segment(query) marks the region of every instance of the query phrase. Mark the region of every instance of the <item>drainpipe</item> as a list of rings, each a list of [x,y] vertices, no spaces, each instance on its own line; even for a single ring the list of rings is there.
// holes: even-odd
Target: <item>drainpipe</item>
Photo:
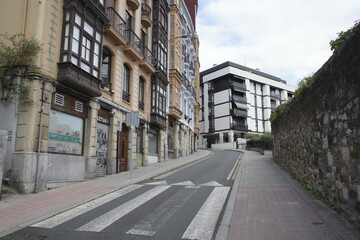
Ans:
[[[34,193],[38,192],[38,185],[39,165],[41,148],[41,144],[42,128],[43,109],[44,104],[44,100],[45,82],[44,77],[42,81],[41,98],[41,102],[40,117],[39,124],[38,139],[37,158],[36,163],[35,182]]]

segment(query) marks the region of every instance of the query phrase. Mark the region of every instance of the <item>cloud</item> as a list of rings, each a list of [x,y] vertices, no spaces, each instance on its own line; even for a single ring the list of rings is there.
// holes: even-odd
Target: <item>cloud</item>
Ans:
[[[356,0],[339,1],[335,0],[249,0],[199,0],[199,9],[197,17],[197,30],[200,41],[200,57],[201,71],[226,61],[231,61],[253,68],[258,68],[263,72],[277,76],[285,80],[290,84],[296,86],[299,79],[317,71],[331,55],[329,41],[337,37],[336,33],[352,27],[355,21],[360,19],[360,1]]]

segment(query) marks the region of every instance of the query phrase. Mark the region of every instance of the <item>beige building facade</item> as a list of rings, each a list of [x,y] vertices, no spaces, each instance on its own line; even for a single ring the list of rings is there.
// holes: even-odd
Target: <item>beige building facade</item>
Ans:
[[[19,192],[26,193],[35,192],[86,179],[127,171],[134,168],[167,160],[168,158],[184,156],[196,151],[195,140],[199,130],[198,124],[199,94],[195,95],[199,85],[198,39],[194,27],[190,27],[191,32],[183,32],[186,26],[182,20],[177,35],[171,35],[170,11],[174,8],[174,1],[158,0],[62,0],[54,1],[4,0],[0,12],[0,32],[10,34],[22,34],[27,38],[33,37],[41,43],[41,52],[37,56],[34,63],[38,68],[18,76],[14,80],[22,83],[29,89],[31,102],[21,105],[16,99],[16,94],[0,106],[0,129],[7,130],[9,134],[4,175]],[[190,69],[184,62],[184,53],[181,46],[189,39],[176,38],[182,34],[191,35],[191,45],[187,41],[185,46],[193,46],[196,57],[191,57],[193,73],[189,73]],[[169,45],[176,41],[177,43],[177,78],[174,79]],[[175,6],[181,11],[175,12],[184,19],[184,11],[189,15],[186,24],[193,25],[186,3],[180,0]],[[176,85],[177,97],[173,100],[172,88]],[[185,83],[183,77],[187,72],[188,76]],[[177,111],[177,115],[172,113],[172,107]],[[171,139],[173,149],[169,148]],[[174,148],[179,149],[175,155]]]

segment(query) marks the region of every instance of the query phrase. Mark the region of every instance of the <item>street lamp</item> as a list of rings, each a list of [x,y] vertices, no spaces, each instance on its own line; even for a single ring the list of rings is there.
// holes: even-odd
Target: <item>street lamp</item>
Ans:
[[[191,40],[191,36],[187,35],[184,35],[180,36],[176,36],[169,39],[168,42],[169,42],[175,39],[179,39],[182,38],[182,39],[186,38],[190,38]]]

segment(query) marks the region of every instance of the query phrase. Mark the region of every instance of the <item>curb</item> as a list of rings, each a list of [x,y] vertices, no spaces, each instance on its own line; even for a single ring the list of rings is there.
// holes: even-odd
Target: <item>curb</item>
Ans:
[[[174,167],[170,167],[170,169],[165,170],[161,173],[157,172],[147,175],[136,178],[129,179],[126,183],[120,184],[116,189],[112,189],[108,192],[101,195],[90,198],[85,201],[70,205],[60,210],[49,213],[38,218],[33,219],[26,222],[18,225],[14,227],[0,231],[0,238],[1,238],[14,232],[20,230],[33,224],[37,222],[41,221],[58,214],[69,210],[98,198],[119,190],[133,184],[139,183],[168,173],[177,171],[190,166],[206,159],[212,156],[214,152],[207,150],[202,150],[208,152],[207,155],[194,160]],[[162,163],[157,163],[160,164]],[[108,175],[111,176],[113,175]]]
[[[234,184],[231,191],[222,219],[217,232],[215,240],[224,240],[228,238],[228,234],[231,222],[233,212],[235,204],[237,192],[239,187],[240,181],[241,172],[243,160],[245,153],[242,151],[236,150],[243,153],[239,158],[238,160],[239,162],[235,172],[235,176]]]

